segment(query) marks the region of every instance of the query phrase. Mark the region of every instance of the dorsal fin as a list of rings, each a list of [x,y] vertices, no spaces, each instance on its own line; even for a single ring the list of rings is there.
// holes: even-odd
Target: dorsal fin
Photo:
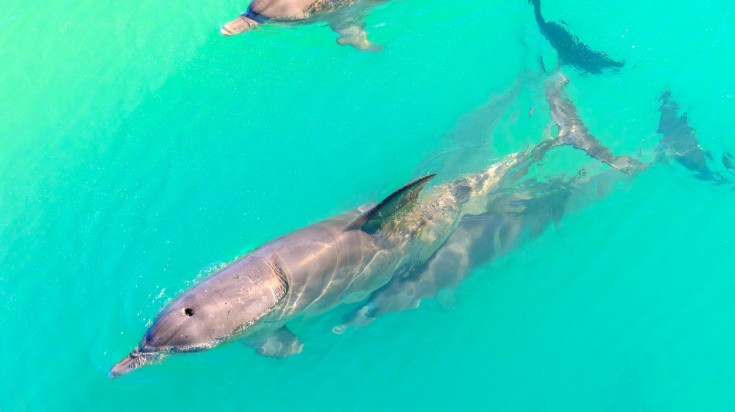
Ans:
[[[345,227],[345,230],[362,230],[367,233],[371,234],[377,232],[382,226],[387,221],[403,208],[416,200],[420,192],[436,174],[432,174],[417,179],[405,185],[388,196],[382,201],[368,210],[362,213]]]

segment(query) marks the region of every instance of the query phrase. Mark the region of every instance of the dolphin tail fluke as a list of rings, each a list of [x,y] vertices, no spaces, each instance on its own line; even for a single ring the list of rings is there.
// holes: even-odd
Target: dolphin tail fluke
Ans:
[[[645,169],[649,166],[637,160],[627,156],[616,156],[594,136],[589,133],[587,128],[579,116],[575,106],[563,90],[568,83],[568,78],[559,72],[548,80],[546,84],[546,96],[554,124],[558,129],[556,136],[552,136],[550,131],[548,137],[554,141],[553,146],[569,145],[583,151],[591,157],[627,174],[632,174]]]

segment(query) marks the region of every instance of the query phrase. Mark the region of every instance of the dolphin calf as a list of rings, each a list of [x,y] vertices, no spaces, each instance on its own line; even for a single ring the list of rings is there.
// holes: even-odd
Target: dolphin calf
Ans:
[[[225,24],[221,29],[221,33],[226,36],[238,34],[253,29],[262,24],[271,23],[289,23],[306,24],[324,20],[339,36],[337,42],[343,45],[349,45],[361,50],[370,51],[378,51],[382,48],[369,41],[365,32],[362,19],[369,8],[383,3],[388,0],[253,0],[249,5],[247,10],[235,19]]]
[[[528,0],[534,9],[535,18],[541,34],[545,37],[558,53],[558,64],[562,65],[566,64],[572,66],[580,71],[592,74],[601,74],[607,71],[614,71],[624,67],[624,62],[615,61],[602,52],[595,51],[583,43],[574,35],[561,25],[553,22],[547,22],[544,18],[541,12],[540,0]]]
[[[643,164],[625,156],[615,156],[590,134],[573,132],[582,126],[569,120],[555,138],[545,140],[530,149],[508,155],[480,172],[423,190],[435,175],[427,175],[408,183],[375,205],[366,205],[306,227],[271,241],[234,261],[184,292],[163,308],[132,352],[111,368],[110,375],[116,377],[157,361],[170,354],[206,350],[238,338],[264,356],[283,357],[302,351],[302,343],[287,328],[287,323],[296,317],[322,313],[344,303],[360,302],[394,278],[413,271],[429,260],[461,224],[465,216],[486,214],[492,205],[492,194],[521,178],[552,149],[562,146],[573,146],[620,171],[631,174],[644,168]],[[559,74],[547,83],[547,93],[555,118],[570,112],[566,109],[553,106],[566,101],[560,92],[567,79]]]

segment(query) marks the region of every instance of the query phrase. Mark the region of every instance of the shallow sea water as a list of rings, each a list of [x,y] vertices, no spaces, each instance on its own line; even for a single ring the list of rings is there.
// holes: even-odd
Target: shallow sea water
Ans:
[[[295,323],[292,328],[305,342],[304,353],[285,360],[264,359],[237,342],[203,353],[177,356],[114,381],[107,377],[109,367],[133,349],[162,304],[215,267],[277,236],[387,194],[422,172],[462,169],[463,164],[445,164],[455,149],[444,137],[457,126],[479,134],[488,146],[487,162],[540,140],[550,119],[541,88],[524,87],[492,126],[462,117],[511,88],[521,72],[536,71],[538,55],[552,68],[555,54],[536,27],[531,7],[524,1],[392,1],[373,10],[365,21],[371,38],[386,48],[380,53],[363,53],[335,45],[335,35],[325,26],[271,27],[232,38],[220,37],[218,27],[246,8],[240,1],[133,4],[48,1],[43,5],[7,0],[0,7],[0,252],[0,410],[200,410],[206,408],[292,410],[435,410],[480,408],[498,410],[734,410],[735,264],[732,254],[734,187],[702,183],[678,165],[658,165],[588,207],[565,216],[559,224],[513,252],[473,272],[448,305],[427,301],[419,310],[389,315],[354,333],[338,336],[330,332],[347,308]],[[627,63],[621,72],[591,77],[563,68],[570,79],[569,94],[591,131],[616,152],[649,155],[657,143],[658,97],[667,86],[685,110],[702,146],[716,155],[735,151],[730,120],[735,117],[734,5],[727,2],[684,3],[623,1],[601,5],[576,1],[542,3],[547,20],[565,22],[585,43]]]

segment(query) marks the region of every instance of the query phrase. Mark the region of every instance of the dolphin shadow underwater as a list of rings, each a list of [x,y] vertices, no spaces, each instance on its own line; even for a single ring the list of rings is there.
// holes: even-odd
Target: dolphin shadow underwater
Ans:
[[[364,51],[381,51],[382,47],[369,41],[362,20],[370,9],[389,0],[252,0],[246,11],[233,20],[225,24],[221,29],[221,35],[230,36],[254,29],[263,24],[279,23],[284,24],[308,24],[318,22],[326,22],[339,36],[336,43],[343,45],[349,45]]]
[[[527,149],[507,155],[478,173],[461,176],[450,182],[427,187],[435,175],[423,176],[403,186],[377,204],[367,204],[277,238],[240,257],[182,293],[164,307],[133,351],[110,369],[110,376],[114,378],[177,353],[204,351],[237,339],[264,356],[280,358],[302,352],[303,344],[288,328],[288,323],[296,318],[321,314],[343,304],[366,302],[333,331],[337,333],[369,323],[380,314],[417,307],[421,299],[434,297],[439,291],[456,286],[476,265],[510,250],[523,240],[535,236],[567,212],[575,195],[610,179],[631,178],[651,166],[627,156],[616,156],[589,132],[564,92],[568,79],[557,73],[545,83],[546,99],[558,133]],[[551,152],[566,146],[580,150],[600,164],[609,166],[605,172],[595,175],[553,179],[542,182],[524,178]]]
[[[540,0],[528,0],[533,7],[536,21],[541,33],[558,53],[558,65],[569,65],[581,72],[598,75],[610,71],[616,71],[624,66],[624,62],[615,61],[602,52],[592,50],[590,47],[580,41],[576,36],[572,34],[562,25],[552,22],[547,22],[544,18],[541,12]]]

